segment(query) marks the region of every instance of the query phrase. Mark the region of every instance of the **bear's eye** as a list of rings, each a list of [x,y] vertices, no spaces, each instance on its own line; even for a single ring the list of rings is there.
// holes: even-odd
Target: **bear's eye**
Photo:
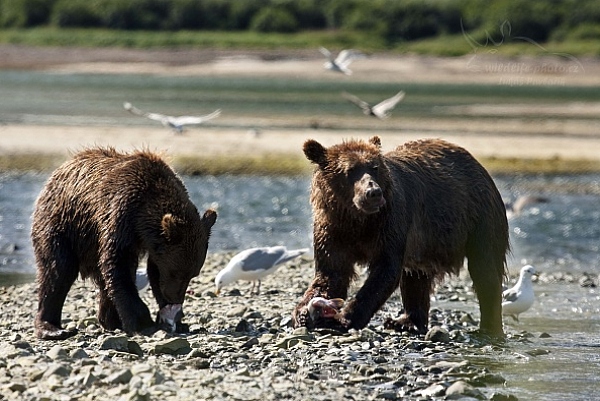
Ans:
[[[346,170],[346,175],[349,177],[353,176],[356,173],[357,169],[356,167],[351,167]]]

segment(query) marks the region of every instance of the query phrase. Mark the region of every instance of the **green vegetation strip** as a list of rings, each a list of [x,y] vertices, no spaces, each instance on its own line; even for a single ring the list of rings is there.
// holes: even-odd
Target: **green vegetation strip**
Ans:
[[[272,154],[261,156],[238,156],[207,158],[201,158],[190,156],[181,156],[173,158],[173,166],[179,173],[187,175],[209,175],[232,174],[287,175],[295,175],[308,174],[311,170],[310,164],[305,158],[294,155],[279,155]]]
[[[368,32],[352,31],[311,31],[292,33],[267,33],[248,31],[196,31],[184,30],[175,32],[165,31],[123,31],[97,28],[73,28],[38,27],[26,29],[15,28],[0,30],[0,43],[33,46],[42,46],[103,48],[112,47],[146,49],[169,48],[201,48],[243,50],[283,50],[316,49],[322,46],[335,49],[353,47],[366,52],[387,52],[448,56],[459,56],[474,53],[474,49],[462,34],[451,34],[418,40],[390,44]],[[539,55],[558,54],[574,56],[590,55],[595,56],[600,55],[600,40],[584,38],[547,42],[542,47],[522,42],[508,42],[491,49],[485,47],[477,50],[481,52],[492,50],[496,54],[509,56],[522,55]]]
[[[104,29],[85,29],[81,28],[63,29],[48,27],[25,29],[8,29],[0,30],[0,43],[36,46],[83,47],[93,48],[112,47],[145,49],[168,48],[197,48],[240,49],[244,50],[251,49],[316,49],[320,46],[337,47],[352,47],[360,45],[363,50],[382,50],[385,46],[381,41],[369,38],[367,34],[358,32],[303,32],[292,34],[250,32],[204,31],[179,31],[175,32],[153,31],[123,31]]]
[[[305,158],[296,155],[278,154],[268,154],[259,156],[198,157],[188,156],[175,156],[171,158],[170,162],[178,173],[186,175],[214,175],[231,174],[235,175],[246,174],[269,175],[308,175],[312,171],[312,167]],[[557,174],[561,173],[570,174],[600,173],[600,160],[564,159],[560,158],[540,159],[498,158],[491,157],[478,159],[492,174]],[[58,154],[25,153],[4,155],[0,159],[0,171],[19,171],[50,172],[66,160],[66,156]]]
[[[596,173],[600,173],[600,160],[570,159],[555,158],[547,159],[530,159],[508,158],[497,158],[491,157],[489,158],[479,158],[480,162],[493,174],[561,174],[575,174]]]

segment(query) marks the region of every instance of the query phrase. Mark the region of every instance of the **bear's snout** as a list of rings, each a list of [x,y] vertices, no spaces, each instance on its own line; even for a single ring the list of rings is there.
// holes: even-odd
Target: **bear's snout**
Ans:
[[[359,210],[365,213],[370,214],[378,212],[380,208],[384,206],[386,202],[381,188],[373,178],[366,173],[355,188],[355,194],[353,202]]]
[[[382,198],[383,196],[383,194],[381,188],[377,186],[378,187],[372,187],[367,190],[366,195],[367,198],[372,198],[370,199],[377,198]]]

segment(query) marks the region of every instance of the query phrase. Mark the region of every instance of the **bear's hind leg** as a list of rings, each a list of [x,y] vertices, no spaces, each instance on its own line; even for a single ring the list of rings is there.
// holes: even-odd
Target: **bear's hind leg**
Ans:
[[[76,261],[71,257],[60,257],[55,259],[41,260],[38,259],[38,275],[37,279],[38,287],[38,309],[34,323],[36,335],[39,339],[56,340],[62,340],[73,336],[77,334],[77,329],[66,330],[61,327],[61,319],[62,311],[68,292],[78,276],[78,270]]]
[[[400,290],[404,309],[404,313],[397,319],[388,318],[383,325],[389,329],[393,329],[397,331],[404,331],[421,334],[427,332],[430,304],[430,297],[433,287],[433,278],[423,273],[407,271],[403,269],[401,276]]]
[[[504,269],[504,256],[502,255],[495,257],[491,254],[479,251],[475,251],[468,255],[468,268],[479,303],[480,313],[480,330],[482,334],[500,337],[504,337],[502,322],[502,281]]]

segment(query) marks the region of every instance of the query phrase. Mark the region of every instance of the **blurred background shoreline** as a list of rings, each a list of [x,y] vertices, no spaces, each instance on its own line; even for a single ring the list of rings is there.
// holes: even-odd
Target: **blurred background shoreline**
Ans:
[[[374,54],[353,64],[353,75],[349,77],[330,73],[322,68],[323,61],[317,49],[262,51],[198,49],[149,49],[42,47],[0,44],[0,73],[3,83],[4,101],[0,117],[2,137],[0,168],[5,170],[29,168],[36,170],[54,168],[73,151],[94,144],[107,144],[124,150],[146,146],[168,153],[181,170],[190,173],[224,173],[241,170],[230,159],[238,159],[237,164],[259,172],[304,173],[310,170],[301,153],[302,142],[309,137],[331,144],[343,138],[377,134],[383,136],[384,149],[388,150],[408,140],[426,137],[439,137],[455,142],[469,150],[493,171],[556,172],[587,172],[600,170],[600,136],[597,129],[600,112],[600,60],[592,58],[570,59],[551,57],[472,55],[452,57],[389,54]],[[159,125],[130,115],[122,109],[122,101],[131,101],[143,107],[166,113],[206,112],[218,107],[225,109],[221,117],[176,137]],[[340,93],[345,89],[374,100],[398,89],[407,90],[407,96],[390,119],[384,121],[367,118],[342,99]],[[48,103],[56,102],[56,110],[42,103],[44,94]],[[87,92],[77,97],[65,91]],[[35,110],[35,98],[44,110]],[[40,85],[49,92],[45,94],[38,91]]]

